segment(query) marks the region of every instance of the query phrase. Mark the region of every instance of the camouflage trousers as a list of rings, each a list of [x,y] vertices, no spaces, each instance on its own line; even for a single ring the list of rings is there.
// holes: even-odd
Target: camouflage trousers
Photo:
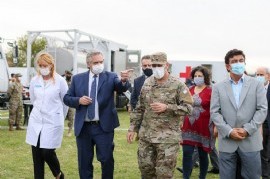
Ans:
[[[75,113],[75,109],[73,108],[69,108],[68,111],[67,115],[68,125],[69,129],[72,129],[73,127],[74,117]]]
[[[10,125],[17,124],[15,125],[19,126],[21,125],[22,113],[23,109],[23,105],[22,105],[17,101],[13,102],[9,102],[9,123]]]
[[[177,160],[177,156],[179,152],[179,143],[150,143],[146,141],[140,140],[139,139],[138,152],[138,162],[140,171],[143,179],[172,179],[173,177],[174,170],[176,166]]]

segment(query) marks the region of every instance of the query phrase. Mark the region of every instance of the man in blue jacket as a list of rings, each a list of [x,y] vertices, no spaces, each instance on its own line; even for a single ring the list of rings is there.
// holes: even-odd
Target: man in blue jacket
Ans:
[[[75,75],[72,80],[70,87],[64,98],[64,103],[68,106],[72,107],[76,109],[75,122],[74,126],[78,152],[78,156],[79,174],[81,179],[88,179],[93,178],[93,165],[92,163],[94,155],[94,146],[96,146],[96,150],[97,160],[101,162],[102,174],[102,178],[111,179],[113,178],[114,164],[113,152],[114,148],[114,129],[119,126],[119,122],[114,102],[114,90],[120,93],[126,91],[130,85],[128,81],[129,75],[128,76],[129,70],[123,71],[121,73],[121,79],[119,79],[116,73],[104,71],[104,62],[103,53],[95,51],[88,54],[86,60],[89,71]]]
[[[151,60],[150,55],[146,55],[142,57],[141,62],[142,70],[144,74],[140,76],[135,79],[134,80],[134,87],[131,94],[130,105],[131,103],[131,108],[132,110],[135,109],[136,105],[137,104],[139,95],[140,95],[141,89],[144,83],[145,79],[153,74],[152,69],[152,64]]]

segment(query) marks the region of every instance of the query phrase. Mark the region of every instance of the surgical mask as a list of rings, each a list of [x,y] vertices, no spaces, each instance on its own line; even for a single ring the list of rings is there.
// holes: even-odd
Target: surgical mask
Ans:
[[[245,63],[233,63],[235,64],[231,64],[231,69],[232,73],[236,74],[237,75],[242,75],[244,73],[245,69]]]
[[[201,85],[205,84],[204,79],[204,77],[194,77],[194,79],[193,79],[195,84],[197,85],[195,86],[203,86]]]
[[[152,69],[148,68],[144,69],[143,68],[143,73],[148,77],[152,75],[153,73]]]
[[[264,76],[256,76],[256,78],[257,80],[263,82],[264,84],[266,80]]]
[[[103,72],[104,68],[104,64],[99,64],[97,65],[93,65],[92,68],[92,72],[95,74],[99,74]]]
[[[40,68],[40,70],[39,70],[41,75],[44,76],[46,76],[50,74],[50,68],[48,67],[44,68]]]
[[[164,67],[156,67],[154,68],[153,69],[153,74],[155,78],[160,79],[164,76],[165,72],[165,71]]]

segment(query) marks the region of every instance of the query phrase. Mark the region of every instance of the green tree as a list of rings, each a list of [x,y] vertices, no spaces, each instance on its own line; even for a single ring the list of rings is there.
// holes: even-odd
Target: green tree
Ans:
[[[25,67],[27,64],[27,41],[28,37],[29,36],[25,35],[21,37],[17,41],[19,53],[18,54],[18,63],[16,64],[13,63],[13,49],[9,50],[7,54],[7,59],[10,66],[12,66]],[[36,55],[36,54],[45,49],[47,42],[45,38],[36,38],[34,42],[32,43],[32,47],[31,64],[32,68],[34,65],[34,59]]]

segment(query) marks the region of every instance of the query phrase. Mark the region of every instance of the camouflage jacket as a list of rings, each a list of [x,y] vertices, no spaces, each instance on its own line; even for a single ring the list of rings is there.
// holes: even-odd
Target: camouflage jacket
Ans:
[[[130,118],[130,126],[129,131],[131,131],[139,133],[139,138],[148,141],[152,143],[176,143],[181,140],[180,123],[180,116],[190,115],[192,111],[193,100],[191,95],[187,86],[183,83],[177,78],[170,75],[168,79],[165,83],[161,84],[157,84],[157,82],[153,76],[149,77],[145,82],[142,88],[136,110],[131,113]],[[167,108],[165,112],[158,114],[153,112],[149,105],[154,102],[158,102],[162,103],[167,104]]]
[[[9,87],[8,89],[8,93],[7,91],[9,98],[10,96],[10,102],[15,102],[23,104],[22,103],[22,97],[23,87],[21,83],[17,82],[12,82]]]

